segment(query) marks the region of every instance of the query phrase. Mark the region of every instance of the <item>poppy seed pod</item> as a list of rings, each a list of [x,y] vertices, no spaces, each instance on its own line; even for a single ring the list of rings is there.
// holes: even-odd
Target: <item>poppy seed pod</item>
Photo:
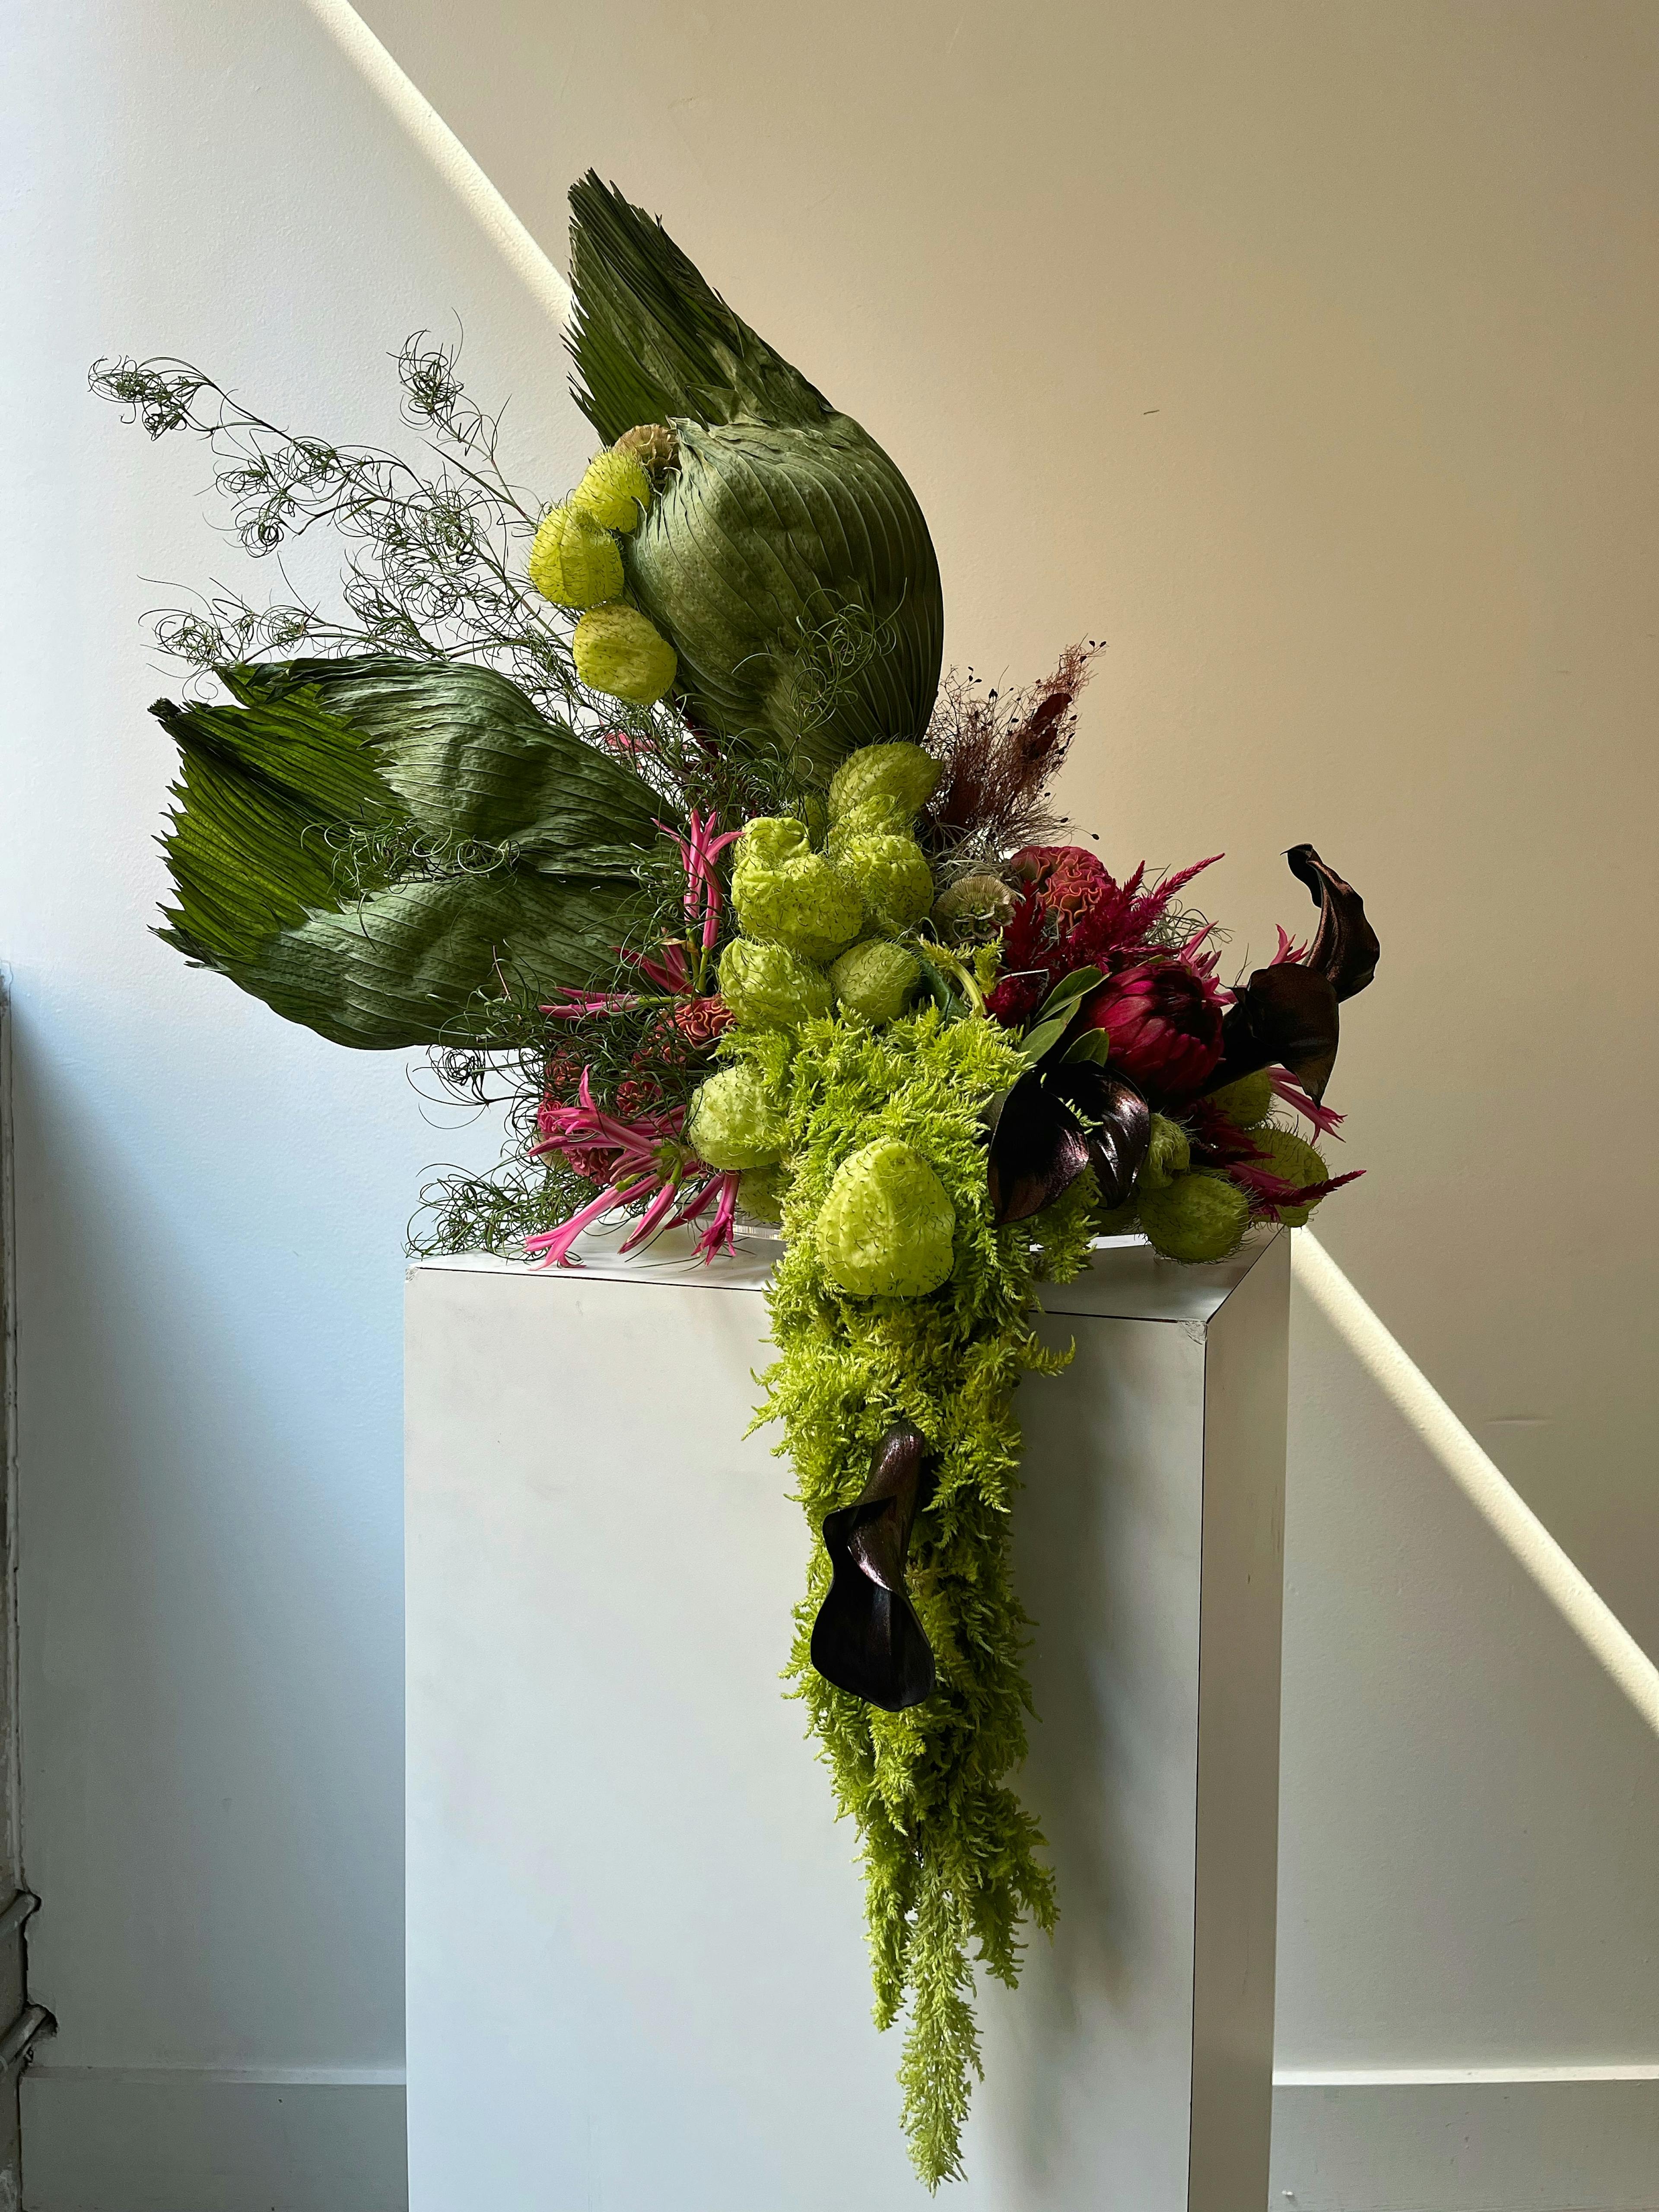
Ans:
[[[720,992],[738,1023],[747,1028],[793,1029],[811,1018],[829,1016],[833,1007],[832,987],[822,969],[799,957],[782,945],[740,937],[728,945],[720,958],[719,975]]]
[[[570,506],[590,515],[608,530],[626,533],[635,529],[650,506],[653,495],[649,477],[641,461],[632,454],[612,449],[594,456],[570,500]]]
[[[1227,1257],[1239,1244],[1249,1222],[1249,1203],[1245,1193],[1231,1182],[1211,1174],[1197,1172],[1178,1176],[1164,1190],[1141,1190],[1137,1207],[1142,1229],[1155,1249],[1166,1256],[1188,1262],[1214,1262]]]
[[[573,640],[573,653],[580,679],[591,690],[639,705],[653,705],[667,692],[674,680],[678,662],[673,649],[643,614],[630,606],[618,603],[592,607],[577,625]]]
[[[701,1159],[720,1170],[744,1170],[769,1166],[780,1159],[786,1135],[785,1121],[775,1101],[762,1078],[751,1068],[741,1066],[723,1069],[707,1079],[694,1095],[685,1124],[685,1138]]]
[[[862,1148],[843,1162],[832,1181],[815,1230],[819,1260],[831,1285],[848,1295],[915,1297],[934,1291],[949,1278],[953,1262],[955,1208],[932,1167],[913,1147],[896,1139],[883,1139]]]
[[[659,423],[637,426],[627,431],[616,441],[612,451],[638,459],[653,479],[659,479],[678,462],[678,441],[672,428]]]
[[[911,953],[886,939],[876,939],[854,946],[834,963],[830,974],[837,1002],[843,1007],[875,1024],[895,1020],[906,1011],[921,979],[919,963]]]
[[[623,589],[623,575],[620,552],[614,538],[592,514],[568,503],[553,508],[543,520],[532,544],[528,562],[529,579],[535,588],[553,604],[572,609],[589,609],[617,598]]]

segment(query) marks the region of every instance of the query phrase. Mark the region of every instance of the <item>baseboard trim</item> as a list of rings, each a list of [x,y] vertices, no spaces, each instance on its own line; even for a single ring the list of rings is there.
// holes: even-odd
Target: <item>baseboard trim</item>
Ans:
[[[48,2063],[29,2067],[21,2080],[25,2200],[31,2212],[408,2212],[404,2093],[401,2075],[390,2069],[65,2066]]]
[[[1659,2196],[1659,2066],[1390,2069],[1361,2074],[1284,2069],[1275,2078],[1270,2204],[1273,2212],[1656,2212]]]

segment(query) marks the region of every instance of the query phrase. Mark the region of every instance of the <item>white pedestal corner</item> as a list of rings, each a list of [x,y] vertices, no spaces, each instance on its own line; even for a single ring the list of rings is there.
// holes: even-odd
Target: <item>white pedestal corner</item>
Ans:
[[[550,1275],[479,1259],[413,1268],[407,1303],[409,2095],[411,2211],[878,2212],[924,2203],[897,2125],[898,2035],[872,2029],[854,1832],[831,1818],[828,1782],[778,1681],[810,1535],[768,1431],[744,1439],[765,1350],[766,1247],[706,1270],[654,1254]],[[1105,1246],[1080,1280],[1050,1293],[1045,1333],[1078,1346],[1066,1375],[1021,1386],[1025,1488],[1015,1517],[1018,1583],[1037,1626],[1029,1659],[1039,1719],[1018,1786],[1049,1837],[1062,1916],[1055,1938],[1031,1942],[1020,1991],[981,1989],[986,2069],[965,2141],[969,2180],[948,2192],[958,2212],[1250,2212],[1266,2204],[1271,2082],[1288,1238],[1280,1234],[1218,1268],[1176,1269],[1136,1243]]]

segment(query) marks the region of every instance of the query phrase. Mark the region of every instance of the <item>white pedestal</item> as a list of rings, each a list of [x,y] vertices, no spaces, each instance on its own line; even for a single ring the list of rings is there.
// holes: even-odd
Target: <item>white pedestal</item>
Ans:
[[[415,1267],[407,1302],[409,2114],[411,2212],[879,2212],[924,2203],[897,2125],[898,2035],[872,2030],[854,1832],[832,1820],[828,1783],[778,1682],[810,1535],[769,1433],[743,1441],[763,1361],[765,1249],[707,1272],[655,1255],[560,1275],[468,1260]],[[1104,1247],[1087,1276],[1050,1295],[1049,1337],[1078,1343],[1070,1371],[1021,1386],[1027,1486],[1016,1513],[1018,1585],[1037,1624],[1030,1668],[1040,1718],[1019,1786],[1048,1835],[1061,1907],[1056,1938],[1032,1942],[1020,1991],[981,1990],[987,2081],[977,2089],[956,2212],[1254,2212],[1266,2206],[1271,2076],[1288,1238],[1282,1234],[1217,1269],[1177,1269],[1136,1243]]]

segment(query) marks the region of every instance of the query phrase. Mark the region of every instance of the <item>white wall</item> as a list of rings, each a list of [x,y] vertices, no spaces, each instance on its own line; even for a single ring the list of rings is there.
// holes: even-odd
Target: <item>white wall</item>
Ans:
[[[1656,1650],[1653,1156],[1638,1139],[1652,1091],[1654,300],[1659,15],[1639,0],[1188,1],[1188,5],[663,5],[367,0],[366,15],[550,250],[562,251],[563,185],[590,161],[655,208],[738,307],[895,452],[939,539],[955,656],[1019,678],[1083,633],[1109,640],[1067,790],[1115,862],[1230,848],[1208,899],[1255,951],[1304,911],[1276,855],[1309,835],[1364,888],[1386,946],[1377,987],[1353,1008],[1335,1092],[1367,1181],[1332,1204],[1321,1231],[1356,1281],[1648,1648]],[[166,772],[134,626],[150,576],[202,574],[191,456],[142,442],[80,397],[82,362],[105,347],[177,348],[325,426],[385,424],[383,355],[410,325],[461,311],[477,374],[572,459],[581,443],[544,324],[301,8],[103,3],[15,14],[8,158],[32,183],[6,335],[26,415],[12,583],[4,949],[19,967],[30,1873],[44,1894],[35,1978],[66,2023],[52,2064],[397,2064],[397,1243],[421,1164],[453,1148],[415,1117],[399,1066],[332,1053],[144,938],[160,869],[146,842]],[[1299,2073],[1656,2064],[1655,1748],[1304,1312],[1290,1502],[1281,2044]],[[1280,2187],[1341,2201],[1315,2121],[1340,2092],[1286,2090]],[[1621,2127],[1554,2105],[1539,2124],[1573,2188],[1634,2203],[1584,2164]],[[1425,2136],[1417,2106],[1364,2151],[1375,2150]]]
[[[128,2195],[108,2212],[139,2212],[150,2160],[170,2188],[181,2157],[211,2170],[245,2141],[295,2190],[308,2154],[245,2082],[228,2151],[191,2093],[198,2069],[323,2075],[279,2092],[313,2107],[337,2075],[397,2076],[402,2060],[400,1322],[404,1231],[425,1167],[479,1142],[423,1114],[404,1056],[349,1054],[288,1025],[147,934],[165,878],[155,843],[171,751],[144,708],[171,681],[144,645],[139,618],[167,589],[238,565],[201,524],[204,455],[178,441],[153,446],[84,389],[96,353],[178,351],[282,416],[343,437],[396,434],[392,352],[408,331],[461,317],[481,392],[514,393],[526,472],[565,483],[583,454],[546,321],[301,6],[76,1],[7,12],[7,521],[1,947],[15,969],[27,1870],[44,1905],[31,1930],[33,1980],[62,2023],[30,2098],[60,2100],[32,2124],[32,2191],[47,2188],[58,2133],[79,2153],[102,2130]],[[396,2088],[367,2099],[362,2124],[386,2168],[351,2212],[370,2212],[396,2194]],[[355,2136],[334,2116],[303,2124],[333,2130],[336,2173]],[[131,2081],[132,2069],[185,2069],[183,2080]]]

